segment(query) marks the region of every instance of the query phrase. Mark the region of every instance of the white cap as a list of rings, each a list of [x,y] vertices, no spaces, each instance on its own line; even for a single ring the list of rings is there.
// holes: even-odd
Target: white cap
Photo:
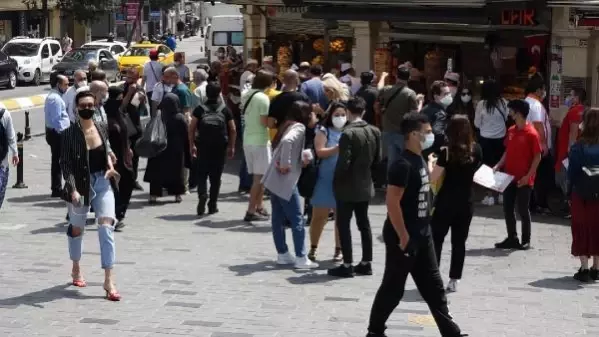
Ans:
[[[344,63],[342,64],[341,65],[341,69],[340,67],[341,72],[344,72],[352,68],[352,65],[349,63]]]

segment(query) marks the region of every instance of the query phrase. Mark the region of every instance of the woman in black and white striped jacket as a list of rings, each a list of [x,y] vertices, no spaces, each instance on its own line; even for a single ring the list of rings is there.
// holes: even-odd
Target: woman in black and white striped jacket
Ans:
[[[115,260],[114,226],[116,222],[115,213],[115,201],[112,186],[116,186],[115,181],[120,177],[113,167],[108,150],[108,137],[106,124],[94,121],[93,116],[96,111],[95,97],[90,91],[78,93],[75,100],[79,119],[62,133],[61,161],[60,162],[65,182],[65,191],[64,198],[68,203],[70,224],[67,231],[70,258],[73,262],[72,273],[73,285],[80,287],[85,287],[86,283],[82,276],[79,263],[82,253],[82,239],[90,206],[93,206],[98,226],[98,232],[100,244],[101,264],[105,272],[104,288],[106,292],[106,298],[112,301],[119,301],[121,297],[114,285],[112,270]]]

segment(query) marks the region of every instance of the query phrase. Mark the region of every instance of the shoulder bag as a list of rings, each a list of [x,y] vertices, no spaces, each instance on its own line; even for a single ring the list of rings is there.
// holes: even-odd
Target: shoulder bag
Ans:
[[[580,144],[579,145],[581,148],[583,163],[581,168],[582,172],[574,188],[575,193],[580,196],[584,200],[599,200],[599,165],[590,165],[585,154],[584,145]]]
[[[314,154],[314,162],[303,168],[298,181],[297,185],[299,194],[306,199],[310,199],[313,195],[316,183],[318,179],[319,167],[321,159],[317,156],[314,143],[310,149]],[[329,134],[328,129],[326,133],[327,138],[326,142],[328,143],[329,138]]]

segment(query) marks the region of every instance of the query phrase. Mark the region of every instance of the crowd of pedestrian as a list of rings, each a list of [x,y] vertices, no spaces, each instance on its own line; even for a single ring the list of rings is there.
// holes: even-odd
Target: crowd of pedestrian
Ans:
[[[141,78],[135,68],[127,71],[124,85],[110,88],[102,71],[76,72],[73,87],[65,76],[52,74],[51,91],[45,102],[46,139],[51,151],[51,195],[67,201],[68,243],[74,286],[87,286],[79,264],[87,214],[92,209],[99,227],[101,266],[105,271],[104,286],[108,300],[120,301],[112,270],[115,259],[114,231],[124,230],[127,210],[133,189],[142,189],[137,178],[139,156],[136,145],[144,135],[140,117],[148,109],[152,120],[159,119],[165,128],[165,147],[149,158],[143,181],[149,183],[149,204],[156,204],[165,191],[179,202],[192,188],[198,188],[197,216],[218,213],[219,192],[226,160],[234,158],[236,149],[242,149],[239,192],[248,194],[248,206],[243,218],[245,222],[270,221],[277,264],[303,269],[318,268],[320,236],[330,219],[334,222],[335,242],[332,260],[338,264],[327,272],[332,277],[372,276],[373,246],[368,210],[376,185],[386,189],[385,201],[388,214],[382,230],[386,249],[384,276],[371,310],[368,337],[384,336],[385,322],[401,300],[408,274],[412,275],[443,336],[464,336],[448,311],[446,293],[457,291],[464,271],[467,238],[475,206],[474,176],[483,164],[514,177],[504,191],[486,191],[482,205],[503,204],[507,236],[495,248],[529,250],[532,246],[532,212],[550,213],[547,196],[557,182],[562,193],[561,198],[572,223],[572,254],[580,258],[581,265],[574,277],[583,282],[599,280],[599,109],[585,108],[586,94],[580,87],[573,90],[566,103],[571,107],[559,131],[556,150],[552,151],[551,122],[543,103],[546,88],[539,74],[530,79],[526,99],[508,101],[501,98],[499,84],[493,80],[484,81],[480,101],[473,102],[471,88],[461,83],[459,74],[447,73],[424,93],[412,89],[409,64],[398,67],[393,84],[384,72],[376,86],[373,72],[364,72],[358,79],[351,65],[344,64],[341,74],[324,73],[321,66],[302,63],[297,70],[288,69],[279,76],[268,60],[248,60],[239,78],[239,97],[231,90],[221,61],[199,66],[192,74],[180,57],[173,66],[162,66],[153,52]],[[9,158],[13,165],[19,164],[10,112],[0,111],[0,206],[5,193]],[[445,286],[439,270],[444,240],[451,228],[451,247],[449,280]],[[353,259],[351,222],[354,215],[360,235],[362,253],[358,262]],[[514,210],[518,211],[523,228],[519,239]],[[291,233],[294,249],[292,254],[286,242],[287,228]],[[306,243],[306,226],[309,226],[309,248]],[[266,194],[270,199],[270,207],[264,202]]]

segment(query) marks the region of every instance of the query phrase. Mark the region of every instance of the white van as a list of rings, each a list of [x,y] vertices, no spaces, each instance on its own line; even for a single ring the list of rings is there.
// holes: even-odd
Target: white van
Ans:
[[[18,81],[40,85],[40,82],[49,80],[50,75],[52,71],[52,67],[62,59],[62,50],[58,39],[49,37],[41,39],[40,38],[14,37],[2,47],[2,51],[12,58],[16,60],[18,64]]]
[[[243,15],[221,15],[219,16],[213,16],[210,23],[207,27],[205,34],[205,53],[209,63],[213,60],[218,58],[218,52],[221,47],[226,51],[226,47],[230,45],[234,47],[239,54],[243,54],[243,48],[245,39],[243,31]]]

